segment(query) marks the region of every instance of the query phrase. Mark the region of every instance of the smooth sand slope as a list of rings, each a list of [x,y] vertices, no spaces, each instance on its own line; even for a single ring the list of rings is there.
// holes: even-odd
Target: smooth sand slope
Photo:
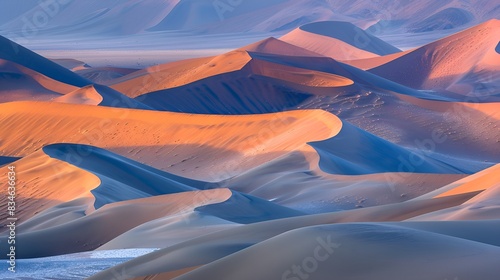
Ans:
[[[123,273],[129,277],[145,276],[159,273],[172,272],[209,263],[260,242],[294,229],[316,225],[336,223],[371,221],[400,221],[421,214],[457,205],[474,196],[473,194],[427,200],[415,201],[356,210],[333,213],[306,216],[252,224],[229,229],[204,236],[154,252],[98,274],[90,279],[105,279],[118,272]],[[190,257],[188,261],[183,257],[186,253],[197,258]],[[477,234],[473,234],[474,238],[482,240]]]
[[[400,50],[357,27],[352,23],[336,21],[327,21],[323,22],[317,22],[304,25],[281,37],[280,40],[329,57],[339,60],[349,60],[367,58],[396,53],[401,51]]]
[[[401,172],[391,172],[360,175],[348,175],[328,174],[319,167],[320,157],[314,148],[310,147],[303,151],[290,153],[230,179],[217,183],[221,187],[226,187],[237,191],[254,195],[274,202],[279,204],[309,213],[321,213],[367,207],[402,202],[425,194],[467,176],[463,174],[429,174]]]
[[[276,279],[300,276],[309,279],[323,279],[336,275],[344,279],[359,279],[365,277],[376,279],[445,279],[449,277],[457,277],[467,279],[493,279],[500,269],[495,267],[495,259],[500,258],[500,248],[493,246],[451,237],[394,226],[371,224],[342,224],[344,225],[323,226],[300,229],[286,233],[192,271],[174,279],[199,279],[204,278],[231,279]],[[238,270],[228,270],[227,267],[238,267]],[[466,263],[466,266],[457,266],[456,263]],[[264,254],[271,258],[267,259],[260,257]],[[477,258],[478,254],[487,258]],[[268,260],[273,260],[271,267]]]

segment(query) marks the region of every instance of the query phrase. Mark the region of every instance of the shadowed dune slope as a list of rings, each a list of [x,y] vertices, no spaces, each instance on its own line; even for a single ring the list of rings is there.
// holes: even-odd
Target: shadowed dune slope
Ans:
[[[14,42],[9,40],[4,37],[0,36],[0,58],[9,61],[16,63],[37,72],[55,80],[72,86],[81,87],[85,86],[91,83],[89,80],[85,79],[54,62],[41,56],[30,50]]]

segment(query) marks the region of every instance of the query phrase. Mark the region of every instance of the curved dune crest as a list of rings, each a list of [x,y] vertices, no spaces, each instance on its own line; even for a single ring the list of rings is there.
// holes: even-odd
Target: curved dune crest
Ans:
[[[6,131],[23,126],[16,134],[6,134],[1,144],[0,149],[7,156],[25,156],[48,144],[65,142],[98,146],[164,170],[192,178],[206,178],[210,181],[233,175],[289,152],[301,148],[308,142],[320,140],[332,137],[340,131],[341,122],[335,115],[319,110],[308,110],[259,115],[235,116],[198,115],[115,108],[57,103],[18,102],[0,105],[0,119]],[[27,146],[23,143],[34,143]],[[314,134],[306,133],[313,130]]]
[[[240,70],[251,58],[246,51],[240,50],[235,50],[219,56],[213,57],[193,59],[187,61],[175,62],[148,68],[135,72],[113,81],[111,87],[123,93],[132,98],[142,95],[146,93],[163,89],[181,86],[186,84],[212,76],[235,71]]]
[[[251,52],[265,53],[272,54],[290,56],[309,56],[313,57],[322,56],[321,54],[302,48],[273,37],[269,38],[265,39],[241,48],[239,49]]]
[[[296,83],[300,85],[324,87],[339,87],[352,84],[349,79],[336,75],[311,68],[307,68],[308,64],[302,63],[304,67],[288,65],[284,63],[275,63],[273,71],[266,69],[272,61],[272,57],[276,57],[276,61],[285,61],[284,58],[299,57],[305,58],[322,57],[320,55],[273,38],[270,38],[215,57],[195,59],[164,64],[135,72],[110,82],[110,86],[132,98],[136,98],[148,93],[177,88],[212,78],[216,79],[230,74],[247,76],[260,75],[273,78],[282,79],[287,82]],[[259,54],[263,54],[271,59],[263,62]]]

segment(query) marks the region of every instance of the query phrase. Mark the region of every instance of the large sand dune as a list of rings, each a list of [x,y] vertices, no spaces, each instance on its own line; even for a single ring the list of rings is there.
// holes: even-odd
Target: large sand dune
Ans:
[[[344,22],[317,22],[304,25],[281,37],[280,39],[286,42],[329,57],[339,60],[350,60],[374,57],[381,55],[386,55],[399,52],[400,50],[370,34],[350,23]]]
[[[427,45],[412,51],[387,63],[370,70],[370,72],[413,88],[424,89],[444,89],[463,94],[480,94],[476,91],[486,86],[487,90],[480,95],[496,95],[499,87],[497,81],[500,62],[500,54],[495,51],[500,33],[500,20],[492,20],[482,24]],[[403,73],[402,68],[407,69]],[[407,70],[409,65],[413,66]]]
[[[210,181],[229,177],[279,156],[301,148],[307,142],[325,139],[334,136],[340,129],[341,123],[334,115],[321,111],[299,111],[253,116],[211,116],[112,108],[75,104],[24,102],[1,104],[2,134],[22,125],[24,129],[15,134],[5,133],[0,150],[3,156],[27,156],[47,144],[64,142],[86,144],[102,147],[160,169],[194,178],[205,178]],[[316,131],[314,135],[304,133],[312,129]],[[47,129],[52,133],[46,134]]]

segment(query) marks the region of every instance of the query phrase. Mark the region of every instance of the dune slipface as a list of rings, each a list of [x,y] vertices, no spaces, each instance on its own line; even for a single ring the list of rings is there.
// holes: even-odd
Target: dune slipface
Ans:
[[[464,279],[495,280],[500,273],[500,82],[499,4],[494,1],[380,1],[358,0],[318,1],[309,0],[223,1],[188,0],[178,1],[20,1],[0,0],[0,257],[7,264],[0,269],[0,279],[120,280],[125,279],[233,280],[254,279],[310,280],[338,279],[423,280]]]

